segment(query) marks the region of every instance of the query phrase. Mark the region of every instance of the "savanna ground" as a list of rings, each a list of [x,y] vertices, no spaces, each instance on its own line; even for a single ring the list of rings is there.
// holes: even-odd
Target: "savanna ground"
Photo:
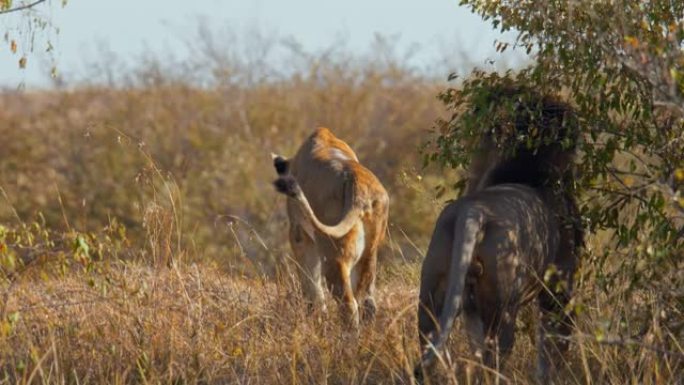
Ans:
[[[449,187],[459,179],[458,171],[423,168],[418,148],[444,109],[435,96],[446,85],[404,67],[399,60],[380,56],[363,60],[342,54],[305,57],[298,69],[273,77],[265,62],[239,63],[206,45],[205,67],[174,74],[160,60],[144,63],[115,85],[84,85],[50,91],[19,92],[5,91],[0,97],[0,338],[0,383],[67,383],[408,384],[418,355],[415,313],[420,264],[436,216],[445,201],[455,198]],[[292,155],[305,136],[319,125],[327,126],[354,148],[362,162],[379,176],[391,195],[389,235],[380,257],[377,319],[356,337],[345,332],[333,310],[328,316],[308,316],[293,277],[294,265],[287,242],[284,200],[273,191],[270,151]],[[678,335],[658,328],[660,314],[656,308],[646,341],[674,341],[678,351],[666,351],[611,334],[615,322],[629,322],[630,307],[639,304],[619,302],[619,289],[609,299],[580,271],[577,282],[577,327],[560,384],[667,384],[681,382],[683,348]],[[522,317],[514,353],[504,375],[515,383],[531,383],[535,371],[530,317]],[[461,331],[451,339],[457,365],[469,359]],[[610,240],[603,235],[590,237],[587,250],[610,247]],[[582,271],[593,267],[585,261]]]

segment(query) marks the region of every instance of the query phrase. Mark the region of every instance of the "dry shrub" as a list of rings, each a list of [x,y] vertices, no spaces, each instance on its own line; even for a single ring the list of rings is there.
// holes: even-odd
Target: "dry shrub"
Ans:
[[[46,91],[19,94],[7,93],[0,96],[4,107],[0,114],[0,134],[8,145],[0,147],[0,184],[8,198],[0,204],[0,222],[30,221],[40,212],[50,228],[95,231],[114,218],[125,226],[131,239],[147,251],[150,259],[160,263],[188,249],[188,259],[212,259],[224,262],[225,267],[241,269],[246,256],[258,269],[269,271],[287,250],[283,228],[286,224],[282,202],[269,186],[275,175],[270,160],[270,151],[293,155],[304,138],[318,126],[328,126],[355,149],[363,163],[373,170],[387,187],[392,197],[392,228],[401,244],[405,244],[402,233],[426,235],[436,210],[408,181],[426,191],[432,186],[416,177],[419,164],[417,149],[427,128],[440,111],[434,96],[438,85],[408,71],[369,69],[329,64],[284,79],[246,84],[222,83],[208,90],[180,83],[115,88],[96,87],[78,88],[72,91]],[[264,243],[254,237],[255,230],[259,233]]]

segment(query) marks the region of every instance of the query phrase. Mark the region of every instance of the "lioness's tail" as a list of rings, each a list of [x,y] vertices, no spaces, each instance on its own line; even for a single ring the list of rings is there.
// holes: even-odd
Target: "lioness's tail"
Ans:
[[[274,181],[274,185],[277,191],[286,195],[296,200],[299,204],[302,211],[316,228],[320,231],[334,238],[340,238],[350,232],[353,227],[358,221],[361,211],[353,203],[355,198],[353,181],[349,181],[345,184],[345,188],[349,190],[344,195],[347,200],[344,205],[345,216],[338,224],[331,226],[324,224],[318,219],[310,205],[308,200],[301,189],[295,178],[291,175],[279,174],[279,178]]]
[[[440,327],[439,332],[432,340],[432,345],[424,354],[421,361],[424,366],[430,365],[434,359],[436,352],[440,351],[447,341],[456,318],[462,310],[466,276],[473,259],[474,250],[483,227],[483,213],[477,208],[470,207],[459,213],[455,220],[453,244],[450,267],[448,277],[448,283],[444,299],[444,303],[439,320]]]

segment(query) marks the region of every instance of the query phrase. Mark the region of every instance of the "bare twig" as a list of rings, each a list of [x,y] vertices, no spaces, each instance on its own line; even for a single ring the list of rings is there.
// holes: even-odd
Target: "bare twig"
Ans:
[[[32,8],[37,5],[46,1],[47,0],[37,0],[33,2],[28,4],[23,5],[13,8],[2,10],[0,10],[0,15],[24,10]]]
[[[616,336],[602,338],[598,338],[590,334],[580,333],[575,333],[575,336],[565,336],[557,334],[549,334],[550,337],[558,339],[572,342],[587,341],[609,346],[636,346],[667,356],[684,357],[684,353],[665,349],[659,347],[654,345],[645,343],[639,340],[632,338],[627,338]]]
[[[676,115],[677,113],[679,117],[684,117],[684,107],[674,102],[668,101],[659,100],[655,100],[654,102],[654,106],[659,107],[665,108],[675,113]]]

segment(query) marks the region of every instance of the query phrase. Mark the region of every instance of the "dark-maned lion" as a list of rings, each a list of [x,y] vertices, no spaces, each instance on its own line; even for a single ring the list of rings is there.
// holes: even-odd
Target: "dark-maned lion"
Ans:
[[[280,156],[274,156],[274,165],[279,176],[274,185],[278,191],[287,195],[287,211],[290,225],[289,236],[292,249],[299,266],[300,279],[305,299],[325,310],[322,280],[323,276],[335,297],[342,303],[344,317],[355,328],[359,321],[358,302],[362,303],[364,318],[373,318],[376,308],[374,296],[378,247],[384,238],[387,225],[389,200],[387,192],[373,173],[359,163],[357,156],[345,142],[335,137],[331,131],[325,128],[318,128],[301,146],[295,156],[289,161]]]
[[[418,317],[421,345],[426,349],[421,361],[422,366],[428,368],[434,363],[435,352],[441,350],[447,340],[456,317],[462,312],[465,325],[474,352],[487,366],[495,367],[497,352],[503,360],[513,347],[515,320],[519,308],[537,295],[542,289],[542,279],[547,268],[556,261],[559,241],[559,228],[554,215],[534,189],[520,184],[502,184],[492,186],[457,200],[444,209],[437,221],[421,273],[420,302]]]
[[[571,107],[553,97],[540,95],[530,90],[518,87],[501,87],[493,90],[484,105],[514,105],[513,118],[485,130],[469,169],[469,180],[464,197],[446,207],[437,222],[423,267],[418,315],[421,346],[424,352],[421,362],[416,368],[417,377],[422,376],[422,369],[433,365],[436,351],[443,347],[455,318],[461,311],[474,349],[488,366],[494,366],[497,352],[503,359],[512,347],[515,316],[520,306],[537,295],[542,320],[538,324],[538,380],[548,383],[550,364],[567,349],[567,337],[571,331],[570,315],[565,308],[571,297],[572,281],[583,242],[583,231],[573,189],[573,167],[578,131]],[[532,129],[539,144],[532,148],[518,141],[521,135],[529,135]],[[560,335],[560,339],[549,338],[549,332]]]

